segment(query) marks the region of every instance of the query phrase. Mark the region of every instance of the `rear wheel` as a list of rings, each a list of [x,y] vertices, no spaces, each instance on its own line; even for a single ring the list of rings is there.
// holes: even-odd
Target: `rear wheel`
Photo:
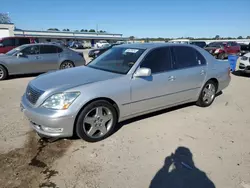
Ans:
[[[65,69],[74,67],[74,63],[70,61],[65,61],[60,65],[60,69]]]
[[[99,100],[91,103],[86,106],[80,113],[79,117],[77,118],[76,125],[76,132],[79,137],[89,142],[96,142],[104,139],[111,135],[117,122],[117,114],[115,109],[113,105],[108,102],[104,100]]]
[[[210,80],[204,85],[204,86],[200,94],[198,101],[196,103],[197,105],[202,107],[206,107],[210,106],[213,102],[214,101],[217,89],[217,85],[214,81]]]
[[[8,74],[7,70],[6,69],[6,68],[1,65],[0,66],[0,80],[3,80],[7,78]]]

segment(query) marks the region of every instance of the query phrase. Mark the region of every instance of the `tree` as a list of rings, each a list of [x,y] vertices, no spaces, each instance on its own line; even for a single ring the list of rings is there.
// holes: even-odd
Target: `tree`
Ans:
[[[90,29],[89,32],[97,32],[93,29]]]
[[[250,39],[250,36],[245,37],[248,39]]]
[[[71,31],[68,29],[63,29],[63,31]]]
[[[101,33],[106,33],[106,31],[102,30],[98,31]]]
[[[6,24],[11,23],[11,20],[9,16],[7,15],[9,14],[1,13],[0,14],[0,24]]]
[[[81,29],[80,32],[85,32],[85,29]]]
[[[75,30],[74,32],[79,32],[79,30]]]
[[[48,31],[61,31],[59,29],[55,28],[49,28]]]
[[[134,40],[136,38],[134,36],[130,36],[129,38],[130,40]]]
[[[244,39],[242,38],[244,37],[240,36],[236,39]]]

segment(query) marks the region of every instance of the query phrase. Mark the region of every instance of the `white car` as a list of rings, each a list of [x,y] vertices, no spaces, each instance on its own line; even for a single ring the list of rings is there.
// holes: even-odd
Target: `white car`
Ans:
[[[250,53],[249,53],[245,54],[245,55],[241,57],[239,66],[239,70],[245,73],[249,73],[250,75]]]
[[[108,45],[109,43],[106,41],[100,40],[102,41],[97,42],[96,45],[97,48],[103,48],[103,47]]]

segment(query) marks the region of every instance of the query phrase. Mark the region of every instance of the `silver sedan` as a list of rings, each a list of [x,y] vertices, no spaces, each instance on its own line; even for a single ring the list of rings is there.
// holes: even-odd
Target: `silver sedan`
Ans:
[[[70,137],[75,133],[81,138],[90,142],[95,142],[103,139],[112,134],[117,123],[130,118],[162,109],[190,102],[196,102],[197,106],[206,107],[212,104],[215,98],[216,94],[228,86],[230,82],[230,65],[226,62],[219,62],[206,51],[196,46],[181,44],[129,44],[114,47],[98,57],[87,66],[45,74],[38,77],[30,82],[25,93],[22,98],[21,103],[21,108],[30,121],[32,128],[42,136],[57,137]]]
[[[0,54],[0,80],[4,80],[10,75],[22,74],[39,73],[46,72],[52,70],[69,68],[77,66],[84,65],[85,64],[85,60],[82,54],[79,53],[62,46],[53,44],[27,44],[29,45],[24,45],[16,48],[12,50],[5,54]]]

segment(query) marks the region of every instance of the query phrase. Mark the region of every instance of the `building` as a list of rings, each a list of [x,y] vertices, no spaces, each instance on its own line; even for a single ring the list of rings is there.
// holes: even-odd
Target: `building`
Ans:
[[[105,33],[93,32],[81,32],[61,31],[45,31],[31,30],[27,30],[15,29],[15,25],[13,24],[0,24],[0,38],[4,37],[13,36],[18,36],[33,37],[38,42],[51,42],[62,41],[66,42],[75,41],[86,43],[90,43],[92,46],[97,42],[100,40],[105,40],[109,42],[114,42],[123,40],[127,40],[127,38],[123,37],[122,34]]]

